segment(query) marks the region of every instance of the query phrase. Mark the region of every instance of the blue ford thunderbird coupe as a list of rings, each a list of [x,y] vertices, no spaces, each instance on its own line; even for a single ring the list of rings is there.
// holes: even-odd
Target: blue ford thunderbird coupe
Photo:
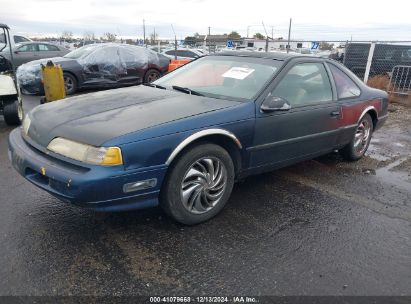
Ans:
[[[368,87],[346,68],[332,60],[307,56],[276,53],[230,52],[202,57],[147,85],[105,91],[73,97],[34,108],[24,119],[23,126],[11,132],[9,139],[9,153],[14,168],[29,181],[64,201],[81,206],[103,211],[115,211],[144,208],[160,205],[172,218],[184,224],[196,224],[209,219],[221,211],[230,196],[235,180],[315,157],[338,149],[347,160],[358,160],[367,150],[372,134],[387,118],[388,99],[385,92]]]

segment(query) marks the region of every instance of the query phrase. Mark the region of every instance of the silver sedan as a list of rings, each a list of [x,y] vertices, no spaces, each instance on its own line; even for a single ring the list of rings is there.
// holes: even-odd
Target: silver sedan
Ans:
[[[44,42],[25,42],[17,45],[13,47],[13,55],[14,63],[16,67],[28,62],[35,60],[46,58],[59,57],[63,56],[70,51],[62,46]],[[1,54],[10,61],[10,56],[8,48],[3,50]]]

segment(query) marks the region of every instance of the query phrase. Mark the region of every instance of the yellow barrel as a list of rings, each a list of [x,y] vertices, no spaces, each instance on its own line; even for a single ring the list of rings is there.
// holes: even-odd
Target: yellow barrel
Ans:
[[[46,101],[49,102],[62,99],[66,97],[64,84],[63,71],[60,65],[55,65],[52,61],[48,61],[46,65],[41,65],[42,71],[42,79],[44,87]]]

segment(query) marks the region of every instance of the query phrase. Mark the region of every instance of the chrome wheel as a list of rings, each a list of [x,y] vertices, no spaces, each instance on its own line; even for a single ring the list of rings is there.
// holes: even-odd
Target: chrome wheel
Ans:
[[[184,206],[190,213],[201,214],[207,212],[213,208],[221,199],[226,189],[227,179],[227,171],[225,165],[218,158],[212,157],[205,157],[196,161],[187,171],[184,176],[181,186],[181,198]]]
[[[18,117],[21,123],[23,120],[23,115],[24,117],[23,109],[22,105],[20,101],[18,101],[17,109]]]
[[[74,86],[74,81],[71,77],[67,76],[64,76],[64,81],[65,89],[68,95],[73,90]]]
[[[359,154],[363,154],[364,153],[366,149],[371,136],[371,127],[370,122],[366,120],[362,120],[358,127],[357,128],[355,135],[354,142],[354,147],[355,151]]]

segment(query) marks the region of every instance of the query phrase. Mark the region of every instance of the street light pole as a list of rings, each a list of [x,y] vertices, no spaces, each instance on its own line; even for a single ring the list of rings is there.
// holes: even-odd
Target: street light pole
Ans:
[[[209,44],[208,42],[209,47],[208,48],[208,52],[211,53],[211,40],[210,39],[211,27],[208,27],[208,40]]]
[[[287,53],[289,53],[290,47],[290,38],[291,30],[292,18],[290,18],[289,26],[288,37],[287,49]]]
[[[143,18],[143,44],[144,46],[146,41],[145,28],[145,21]]]
[[[174,34],[175,42],[175,54],[174,56],[176,61],[177,59],[177,42],[176,33],[175,33],[173,25],[171,23],[172,30]]]

